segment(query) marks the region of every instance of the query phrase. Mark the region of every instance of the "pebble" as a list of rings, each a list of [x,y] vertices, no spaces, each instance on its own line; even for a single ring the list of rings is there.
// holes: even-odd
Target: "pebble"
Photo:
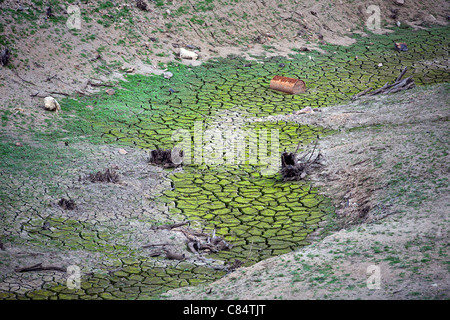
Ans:
[[[163,76],[165,79],[169,79],[173,77],[173,73],[169,72],[165,72],[164,71]]]

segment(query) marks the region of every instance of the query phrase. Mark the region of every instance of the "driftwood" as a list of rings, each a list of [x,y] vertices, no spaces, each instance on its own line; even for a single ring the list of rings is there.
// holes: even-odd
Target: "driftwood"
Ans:
[[[150,248],[154,247],[163,246],[170,245],[170,243],[158,243],[156,244],[152,244],[144,245],[143,248]]]
[[[402,79],[405,74],[407,70],[407,67],[404,67],[400,74],[396,79],[394,83],[391,84],[387,83],[382,87],[376,90],[372,91],[374,89],[369,88],[353,96],[352,99],[353,100],[365,95],[369,96],[373,96],[379,94],[388,94],[393,93],[404,90],[410,89],[415,87],[414,81],[411,76],[403,80]]]
[[[215,228],[213,231],[211,237],[207,234],[199,232],[194,231],[186,228],[181,228],[180,231],[185,235],[188,240],[188,247],[193,254],[198,254],[202,251],[206,251],[208,253],[215,253],[224,250],[228,250],[232,248],[232,245],[220,237],[215,235]]]
[[[238,259],[235,259],[232,264],[231,262],[225,265],[211,265],[209,266],[215,270],[224,271],[228,273],[232,272],[241,267],[244,263],[244,262]]]
[[[67,272],[67,269],[62,267],[52,266],[43,266],[42,263],[40,263],[30,266],[18,268],[15,269],[15,272],[20,272],[39,271],[44,271],[49,270],[54,271]]]
[[[89,86],[87,85],[94,87],[116,87],[117,85],[117,84],[101,83],[97,83],[93,82],[89,79],[87,82],[86,86]]]
[[[172,159],[172,151],[171,149],[165,150],[161,149],[151,150],[150,155],[148,162],[157,165],[161,165],[166,168],[172,168],[177,167],[181,165],[181,163],[174,163]],[[178,150],[178,156],[182,159],[184,154],[182,150]]]
[[[152,226],[151,229],[154,230],[171,230],[171,229],[180,227],[185,225],[189,223],[189,221],[185,221],[183,222],[177,223],[164,225],[158,226]]]
[[[151,227],[152,230],[165,230],[182,232],[187,239],[187,246],[190,252],[194,253],[199,259],[203,258],[200,253],[215,253],[224,250],[228,250],[232,248],[232,245],[220,237],[216,235],[214,229],[211,235],[206,233],[183,227],[185,225],[189,223],[189,221],[185,221],[183,222]],[[166,258],[173,260],[184,260],[186,255],[176,253],[166,248],[162,248],[150,253],[150,256],[160,256],[165,254]],[[142,247],[147,248],[162,247],[172,245],[169,243],[158,243],[154,244],[149,244]]]
[[[185,259],[185,255],[184,254],[180,254],[170,251],[166,249],[165,251],[166,255],[166,259],[167,258],[170,260],[179,260],[181,261]]]
[[[313,157],[315,152],[318,144],[318,140],[316,140],[313,150],[310,152],[305,152],[302,154],[297,154],[300,144],[297,147],[296,152],[283,152],[281,156],[281,162],[282,164],[281,173],[284,181],[302,180],[315,168],[321,166],[322,155],[319,151],[313,160]]]

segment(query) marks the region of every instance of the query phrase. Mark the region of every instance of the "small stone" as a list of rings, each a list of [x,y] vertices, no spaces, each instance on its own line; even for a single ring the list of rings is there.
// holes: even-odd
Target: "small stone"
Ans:
[[[52,98],[54,97],[49,96],[44,99],[44,108],[47,110],[51,111],[55,111],[57,112],[61,110],[61,108],[59,104],[56,99]]]
[[[105,92],[109,95],[114,95],[115,94],[115,90],[113,89],[107,89]]]
[[[134,67],[128,69],[127,68],[126,73],[133,73],[135,69]]]
[[[169,79],[173,77],[173,73],[169,72],[164,72],[163,75],[165,79]]]
[[[400,5],[400,6],[404,5],[404,0],[394,0],[395,4]]]
[[[23,146],[22,143],[18,142],[16,142],[15,145],[16,146],[20,147]]]
[[[379,62],[378,67],[382,67],[383,65],[384,64],[380,63]]]
[[[119,149],[119,151],[118,152],[123,155],[127,154],[128,152],[124,149]]]

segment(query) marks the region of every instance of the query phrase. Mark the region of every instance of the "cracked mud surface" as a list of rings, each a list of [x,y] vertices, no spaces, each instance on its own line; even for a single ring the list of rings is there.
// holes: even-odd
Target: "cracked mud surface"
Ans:
[[[257,164],[244,163],[230,166],[194,165],[167,171],[148,164],[146,150],[173,147],[172,137],[173,130],[185,129],[192,134],[195,121],[200,121],[204,129],[243,130],[258,132],[264,129],[276,129],[279,133],[281,149],[294,149],[301,140],[305,146],[317,136],[332,134],[332,130],[310,125],[300,125],[286,118],[262,123],[249,122],[249,118],[290,113],[307,105],[321,108],[348,101],[349,97],[370,85],[379,87],[396,77],[401,67],[408,66],[417,84],[422,85],[448,81],[448,46],[436,46],[448,33],[446,28],[421,31],[408,36],[410,51],[403,53],[383,49],[393,40],[378,37],[371,46],[366,38],[355,48],[328,47],[329,54],[314,53],[291,60],[283,58],[266,59],[249,67],[240,59],[218,59],[195,69],[171,65],[175,77],[167,81],[135,75],[120,83],[114,96],[103,95],[62,100],[62,117],[41,114],[43,126],[41,133],[28,124],[33,121],[29,115],[5,109],[2,123],[4,128],[22,128],[13,133],[2,131],[2,153],[9,161],[2,163],[1,207],[2,211],[2,254],[0,294],[3,299],[115,299],[152,298],[169,289],[210,282],[223,276],[226,272],[214,270],[208,263],[199,260],[187,250],[184,237],[180,233],[150,229],[154,225],[189,220],[197,228],[210,232],[215,228],[218,234],[233,244],[233,249],[208,256],[215,263],[224,263],[239,259],[249,265],[267,258],[292,251],[309,243],[306,239],[330,213],[329,201],[307,182],[281,183],[277,175],[262,176],[259,157]],[[65,286],[66,274],[55,272],[16,273],[14,268],[42,261],[47,264],[80,266],[83,275],[80,290],[70,290]],[[268,90],[267,85],[274,74],[301,78],[307,82],[308,94],[294,96],[284,95]],[[182,262],[152,257],[143,245],[167,242],[188,258]],[[114,167],[122,179],[120,183],[91,183],[77,178]],[[73,198],[78,206],[73,210],[64,210],[56,204],[63,197]],[[129,153],[121,154],[119,148],[125,149]],[[14,145],[20,139],[22,146]],[[400,39],[405,33],[393,37]]]

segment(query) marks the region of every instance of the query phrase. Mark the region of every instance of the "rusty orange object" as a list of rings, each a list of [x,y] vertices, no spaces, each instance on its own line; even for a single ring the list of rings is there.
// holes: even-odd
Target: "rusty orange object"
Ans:
[[[270,89],[281,91],[286,93],[293,94],[304,93],[306,90],[306,86],[304,81],[302,80],[287,77],[279,76],[274,76],[270,83]]]

